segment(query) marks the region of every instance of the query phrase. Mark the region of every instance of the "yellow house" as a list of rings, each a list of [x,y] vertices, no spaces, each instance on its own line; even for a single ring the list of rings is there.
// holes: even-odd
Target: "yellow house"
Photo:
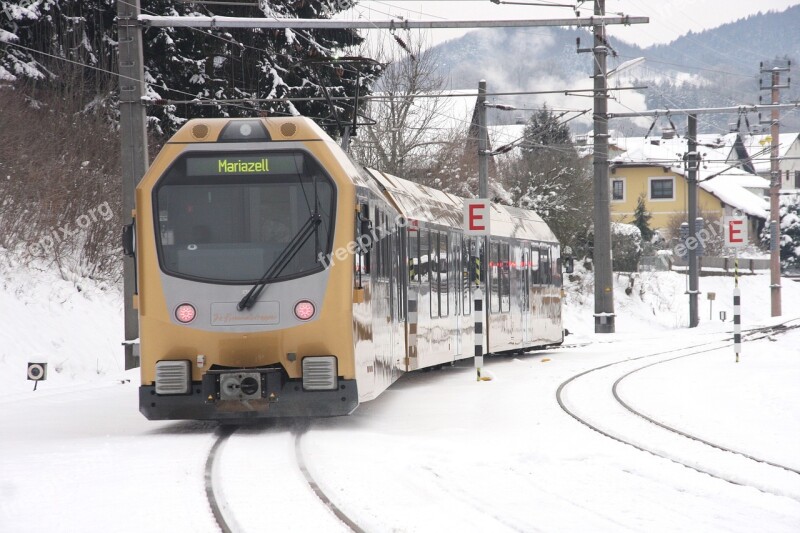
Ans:
[[[652,230],[657,230],[665,238],[672,238],[680,223],[687,220],[688,194],[688,185],[683,168],[652,162],[632,162],[617,158],[610,166],[609,179],[611,218],[617,222],[632,222],[639,197],[643,195],[646,210],[651,216],[649,224]],[[748,215],[751,237],[757,236],[768,213],[768,203],[763,194],[769,187],[768,181],[753,174],[737,169],[719,165],[709,165],[698,171],[698,215],[711,222],[736,214]]]
[[[674,225],[673,220],[678,217],[685,221],[688,203],[688,186],[684,176],[663,165],[642,163],[621,163],[611,165],[609,174],[611,197],[611,211],[613,221],[632,223],[639,196],[644,195],[646,210],[652,217],[649,224],[652,229],[667,229]],[[717,218],[723,217],[724,203],[712,194],[698,187],[698,212]]]

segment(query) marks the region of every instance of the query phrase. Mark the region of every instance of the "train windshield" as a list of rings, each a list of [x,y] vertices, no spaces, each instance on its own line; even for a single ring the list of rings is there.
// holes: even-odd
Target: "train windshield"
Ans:
[[[275,280],[288,279],[323,270],[319,258],[330,252],[335,201],[335,189],[333,183],[313,158],[302,152],[269,152],[195,154],[187,155],[175,162],[153,190],[160,261],[164,271],[175,276],[204,281],[230,283],[254,283],[260,279],[312,216],[319,215],[321,222]]]

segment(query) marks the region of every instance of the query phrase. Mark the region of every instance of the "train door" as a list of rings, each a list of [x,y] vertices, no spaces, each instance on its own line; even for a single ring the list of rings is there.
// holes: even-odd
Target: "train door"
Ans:
[[[391,228],[392,248],[391,257],[393,270],[391,278],[393,285],[391,289],[394,302],[393,306],[392,335],[393,380],[397,378],[396,374],[398,369],[404,369],[405,361],[405,338],[404,334],[406,317],[406,281],[407,277],[406,264],[406,232],[405,228],[393,223]]]
[[[530,327],[530,274],[530,254],[528,244],[523,244],[522,251],[521,267],[523,275],[522,284],[522,340],[523,346],[528,346],[531,340]]]
[[[420,245],[420,228],[415,225],[410,225],[407,230],[407,249],[406,256],[407,270],[406,299],[407,303],[406,326],[406,370],[413,370],[419,368],[418,349],[418,335],[420,288],[421,274]]]

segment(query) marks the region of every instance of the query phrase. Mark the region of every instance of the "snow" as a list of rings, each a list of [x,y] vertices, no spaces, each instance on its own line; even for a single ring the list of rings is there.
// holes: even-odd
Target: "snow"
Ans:
[[[1,29],[0,30],[0,42],[4,42],[9,43],[18,41],[18,37],[14,34],[5,30]]]
[[[333,502],[366,531],[650,531],[791,532],[800,530],[800,475],[755,463],[674,435],[631,415],[612,400],[611,384],[625,374],[655,362],[619,381],[618,392],[633,408],[695,436],[796,469],[800,468],[800,329],[745,344],[738,364],[730,344],[733,278],[701,277],[700,290],[717,294],[710,320],[708,302],[701,294],[700,327],[689,330],[685,276],[672,272],[614,276],[617,334],[594,334],[591,276],[580,270],[569,283],[565,313],[569,347],[486,360],[493,381],[477,382],[470,361],[440,371],[408,374],[373,402],[364,403],[351,417],[315,420],[299,443],[310,474]],[[121,298],[115,289],[77,278],[67,281],[47,270],[14,265],[2,267],[0,308],[0,521],[2,531],[216,531],[203,484],[206,456],[217,436],[214,422],[147,422],[137,411],[137,371],[121,371]],[[219,482],[218,497],[242,531],[347,531],[316,497],[298,469],[295,457],[296,424],[289,421],[243,427],[224,444],[214,476]],[[743,327],[800,319],[800,283],[783,280],[783,318],[769,318],[769,275],[741,276]],[[667,456],[668,460],[605,437],[581,424],[560,409],[555,396],[560,384],[578,373],[616,362],[573,381],[561,391],[566,407],[613,435]],[[35,393],[25,377],[25,364],[32,359],[49,361],[48,378]],[[679,460],[746,485],[736,485],[675,463]],[[696,348],[711,351],[681,358]],[[719,311],[727,311],[727,322],[719,321]]]

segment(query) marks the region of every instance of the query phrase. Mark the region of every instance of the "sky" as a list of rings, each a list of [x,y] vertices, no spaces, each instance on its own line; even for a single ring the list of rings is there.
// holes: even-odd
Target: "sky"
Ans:
[[[750,15],[771,10],[780,11],[800,3],[796,0],[684,0],[655,1],[641,0],[607,0],[606,5],[607,14],[621,13],[625,15],[650,17],[650,23],[625,27],[612,27],[608,33],[618,38],[644,47],[654,44],[667,43],[691,31],[698,32],[746,17]],[[455,20],[494,19],[519,19],[572,18],[575,14],[574,9],[563,7],[556,8],[533,6],[497,5],[488,0],[360,0],[358,5],[345,16],[349,18],[360,17],[385,20],[389,14],[400,15],[410,19],[430,19],[437,18]],[[458,37],[469,30],[437,30],[429,35],[432,44]],[[593,1],[582,2],[580,16],[592,15]],[[543,3],[571,3],[564,0],[516,0]]]

